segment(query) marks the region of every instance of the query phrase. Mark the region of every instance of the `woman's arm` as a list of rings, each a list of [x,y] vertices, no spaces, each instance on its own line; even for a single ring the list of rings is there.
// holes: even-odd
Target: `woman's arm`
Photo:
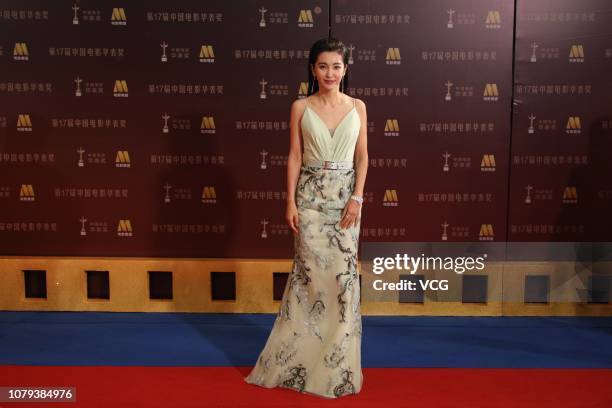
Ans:
[[[367,117],[366,106],[364,102],[358,99],[357,101],[357,110],[360,118],[361,124],[360,130],[356,144],[354,156],[354,164],[356,175],[355,187],[353,193],[354,195],[363,196],[363,191],[367,173],[368,165],[367,138]]]
[[[294,233],[298,233],[299,225],[299,218],[295,199],[296,187],[299,177],[300,170],[302,162],[302,148],[300,127],[299,125],[301,116],[305,108],[300,100],[295,100],[292,105],[290,116],[290,143],[287,166],[287,203],[285,219],[288,224]]]
[[[360,119],[361,124],[354,155],[354,165],[356,176],[354,189],[352,195],[363,196],[364,187],[368,165],[367,140],[367,116],[365,103],[357,99],[357,109]],[[349,199],[343,211],[340,225],[341,229],[356,225],[362,206],[353,199]]]
[[[299,176],[300,169],[302,162],[302,152],[301,133],[299,127],[300,118],[303,110],[302,103],[300,100],[295,100],[292,105],[290,116],[290,142],[287,169],[287,203],[295,203],[295,191]]]

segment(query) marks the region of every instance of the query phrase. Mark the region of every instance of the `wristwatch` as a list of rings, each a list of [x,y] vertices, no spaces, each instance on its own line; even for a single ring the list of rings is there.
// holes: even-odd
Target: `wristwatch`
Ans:
[[[349,198],[356,201],[361,205],[363,202],[363,197],[361,196],[353,195]]]

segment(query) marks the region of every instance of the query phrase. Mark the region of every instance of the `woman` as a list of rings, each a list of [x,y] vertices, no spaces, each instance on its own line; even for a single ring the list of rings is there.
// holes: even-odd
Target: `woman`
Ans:
[[[284,387],[311,394],[332,398],[358,393],[362,385],[361,356],[361,317],[359,299],[359,276],[356,268],[362,198],[368,164],[366,104],[343,93],[347,83],[348,51],[343,43],[333,38],[318,40],[312,47],[309,56],[309,97],[293,102],[290,123],[290,147],[287,172],[287,200],[286,219],[294,234],[294,261],[272,331],[251,373],[245,378],[246,382],[269,388]]]

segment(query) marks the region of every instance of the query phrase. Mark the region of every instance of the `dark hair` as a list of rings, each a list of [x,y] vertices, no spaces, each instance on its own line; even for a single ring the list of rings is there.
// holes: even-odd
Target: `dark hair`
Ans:
[[[310,50],[309,56],[308,73],[308,96],[318,91],[319,87],[318,81],[315,82],[312,72],[312,68],[316,62],[320,53],[330,51],[339,53],[342,57],[345,66],[348,66],[349,54],[348,49],[343,42],[333,37],[329,37],[318,40],[314,43]],[[348,69],[344,76],[341,84],[341,88],[345,93],[348,85]]]

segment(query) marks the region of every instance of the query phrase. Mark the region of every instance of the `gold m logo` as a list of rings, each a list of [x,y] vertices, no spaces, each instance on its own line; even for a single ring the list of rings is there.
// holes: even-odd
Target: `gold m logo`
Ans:
[[[125,80],[116,80],[114,86],[114,88],[113,92],[116,93],[127,93],[128,91],[127,81]]]
[[[128,151],[117,151],[115,165],[116,163],[116,167],[130,167],[130,160]]]
[[[401,60],[400,52],[399,48],[395,47],[396,48],[388,48],[386,56],[386,60],[389,62],[390,61],[397,61]]]
[[[32,125],[31,120],[29,114],[19,114],[17,120],[17,131],[31,131],[32,129]]]
[[[27,45],[24,41],[20,43],[15,43],[14,47],[13,56],[15,60],[28,60],[29,53],[28,50]]]
[[[129,219],[122,219],[124,220],[119,220],[119,222],[117,228],[117,234],[120,236],[131,236],[133,231],[132,228],[131,223]]]
[[[570,203],[576,203],[578,199],[577,194],[577,188],[575,187],[567,187],[564,189],[563,196],[563,202]]]
[[[383,200],[384,203],[396,203],[398,202],[398,198],[397,191],[394,189],[387,189],[385,192]]]
[[[201,129],[215,129],[214,117],[210,116],[211,117],[206,117],[206,116],[202,118],[201,127]]]
[[[113,8],[111,18],[111,24],[116,25],[126,25],[126,15],[124,9],[125,8]]]
[[[580,117],[576,116],[570,116],[568,119],[566,126],[566,133],[578,134],[581,133],[581,122]]]
[[[214,187],[212,186],[204,186],[202,192],[202,202],[205,203],[215,203],[216,201],[216,192]]]
[[[484,154],[481,161],[481,170],[484,171],[495,171],[496,164],[495,162],[495,158],[493,154]]]
[[[494,236],[494,233],[492,224],[481,224],[480,230],[479,233],[479,239],[482,240],[492,240]]]
[[[201,133],[215,133],[216,129],[216,127],[214,121],[214,117],[210,116],[208,117],[204,116],[202,117],[201,126]]]
[[[308,94],[308,83],[306,82],[300,82],[298,93],[298,95],[302,95],[307,96]]]
[[[113,91],[113,95],[116,97],[128,97],[128,90],[127,81],[125,80],[116,80],[114,86]]]
[[[398,120],[396,119],[389,119],[386,121],[385,128],[385,132],[399,132],[399,127]]]
[[[578,61],[584,59],[584,53],[583,46],[581,45],[572,45],[571,47],[569,56],[570,60],[574,60]]]
[[[485,23],[487,28],[500,28],[501,23],[500,12],[498,11],[489,11],[486,18],[486,22]]]
[[[22,201],[33,201],[35,200],[35,196],[33,188],[34,187],[30,184],[22,184],[20,190],[20,194],[19,194],[21,202]]]
[[[298,18],[298,25],[302,27],[305,26],[312,26],[313,20],[312,11],[309,9],[307,10],[301,9]]]
[[[214,62],[215,55],[214,54],[214,50],[212,45],[202,45],[201,48],[199,58],[200,58],[200,62]]]
[[[483,99],[486,100],[497,100],[499,95],[499,92],[496,84],[488,84],[488,82],[485,86],[483,94]]]

